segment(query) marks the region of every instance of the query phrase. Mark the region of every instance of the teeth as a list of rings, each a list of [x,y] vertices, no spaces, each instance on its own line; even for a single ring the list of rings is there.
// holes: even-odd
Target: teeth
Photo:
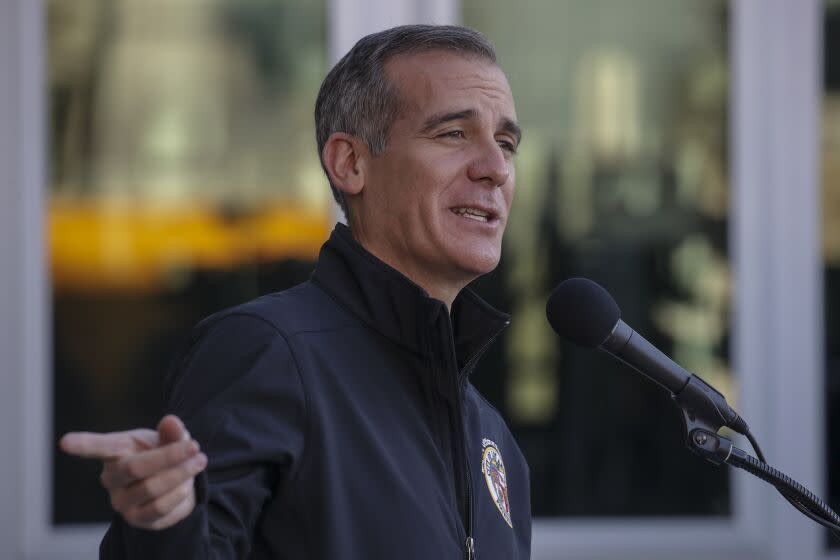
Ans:
[[[474,208],[462,207],[460,208],[454,208],[453,212],[461,216],[478,221],[483,222],[487,222],[489,218],[489,214],[485,212]]]

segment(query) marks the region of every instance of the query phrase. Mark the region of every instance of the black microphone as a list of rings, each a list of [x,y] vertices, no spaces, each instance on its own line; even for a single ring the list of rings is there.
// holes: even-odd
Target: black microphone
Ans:
[[[621,313],[615,301],[607,291],[598,284],[585,278],[570,278],[559,284],[550,295],[546,309],[547,318],[555,332],[579,346],[598,349],[607,353],[641,373],[670,392],[677,402],[688,413],[688,421],[693,421],[695,417],[709,424],[716,430],[723,426],[727,426],[744,435],[749,431],[747,425],[729,405],[720,393],[700,378],[682,368],[620,319]]]

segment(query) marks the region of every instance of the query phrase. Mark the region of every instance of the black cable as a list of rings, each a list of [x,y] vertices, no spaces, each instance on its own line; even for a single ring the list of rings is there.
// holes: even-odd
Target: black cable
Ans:
[[[815,521],[819,522],[816,515],[809,510],[792,495],[791,495],[774,485],[776,489],[792,506],[805,515]],[[761,462],[767,464],[764,454],[757,441],[745,423],[743,424],[747,428],[741,433],[747,438],[757,457]]]
[[[766,464],[767,462],[761,449],[757,441],[749,429],[747,429],[743,434],[747,438],[757,457],[760,461]]]
[[[838,525],[829,521],[828,524],[822,522],[829,520],[824,520],[818,512],[814,512],[807,507],[807,505],[802,503],[795,494],[788,492],[774,484],[776,489],[790,504],[804,515],[816,522],[826,527],[836,536],[840,537]],[[746,436],[758,458],[762,463],[767,464],[765,457],[756,439],[747,426],[743,435]]]
[[[811,511],[797,500],[795,496],[786,494],[783,490],[776,488],[779,492],[790,504],[804,515],[819,524],[827,528],[835,536],[840,537],[840,526],[829,522]]]
[[[742,457],[733,454],[729,462],[774,485],[797,509],[816,521],[830,529],[840,531],[840,517],[818,498],[805,488],[782,473],[746,454]],[[805,513],[804,509],[811,514]]]
[[[794,507],[804,515],[827,528],[836,536],[840,537],[840,517],[824,502],[806,488],[780,471],[775,469],[767,464],[761,449],[751,432],[747,429],[743,435],[748,439],[758,458],[754,458],[748,455],[733,454],[730,460],[733,465],[743,469],[773,485],[782,496]]]

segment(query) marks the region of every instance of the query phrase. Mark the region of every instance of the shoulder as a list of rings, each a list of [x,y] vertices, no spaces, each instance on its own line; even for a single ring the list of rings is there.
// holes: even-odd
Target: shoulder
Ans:
[[[268,333],[272,331],[276,334],[288,339],[301,332],[317,330],[334,329],[352,322],[351,316],[316,284],[310,281],[286,290],[265,295],[237,306],[226,309],[207,318],[197,327],[198,335],[214,329],[223,322],[229,325],[234,323],[248,331],[254,330]]]
[[[165,389],[169,410],[186,417],[210,402],[241,393],[255,393],[272,394],[293,389],[296,384],[296,367],[286,336],[261,316],[241,311],[227,310],[205,320],[193,330],[189,344],[176,357],[170,370]]]
[[[256,382],[262,377],[273,380],[287,379],[289,375],[277,375],[281,371],[299,371],[295,358],[295,347],[301,333],[340,329],[354,323],[353,317],[318,285],[310,281],[280,292],[268,294],[239,305],[222,310],[206,318],[196,325],[173,363],[164,390],[170,399],[185,385],[202,387],[199,393],[218,391],[233,383]]]
[[[307,282],[285,291],[270,294],[218,312],[206,318],[194,327],[186,344],[175,358],[169,373],[165,389],[170,407],[189,408],[235,390],[260,391],[270,393],[286,391],[298,385],[299,372],[291,342],[296,333],[306,329],[342,321],[342,313],[317,286]]]

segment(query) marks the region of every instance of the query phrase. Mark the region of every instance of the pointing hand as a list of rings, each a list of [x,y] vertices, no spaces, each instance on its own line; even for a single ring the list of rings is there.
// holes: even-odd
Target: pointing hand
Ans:
[[[131,525],[142,529],[160,530],[174,525],[192,512],[196,503],[194,479],[207,465],[207,456],[200,452],[198,443],[193,440],[178,417],[168,414],[159,423],[156,431],[145,429],[106,433],[74,432],[64,434],[59,443],[62,450],[72,455],[102,460],[104,467],[100,479],[103,486],[109,493],[112,506]]]

